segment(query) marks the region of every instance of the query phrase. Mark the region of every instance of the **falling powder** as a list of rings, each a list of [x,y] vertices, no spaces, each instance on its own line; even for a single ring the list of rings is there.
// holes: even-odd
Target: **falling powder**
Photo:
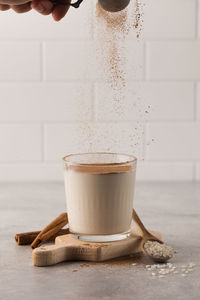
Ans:
[[[106,114],[110,108],[107,118],[104,114],[103,121],[106,117],[109,122],[113,116],[114,120],[127,120],[127,111],[137,115],[136,122],[128,135],[126,127],[123,131],[122,127],[116,134],[116,128],[110,124],[108,130],[101,124],[97,122],[94,112],[98,111],[98,115],[103,112],[103,106],[99,112],[100,103],[94,109],[91,121],[86,121],[79,124],[81,140],[85,138],[86,142],[82,147],[86,152],[105,151],[119,152],[122,147],[126,152],[131,151],[133,154],[142,156],[141,152],[143,136],[144,132],[143,127],[143,122],[146,114],[144,113],[146,110],[143,106],[142,97],[137,95],[140,91],[136,90],[135,95],[131,94],[131,96],[134,100],[136,107],[127,108],[127,93],[130,94],[127,76],[127,70],[131,69],[131,78],[138,78],[141,76],[136,73],[141,70],[137,58],[138,52],[131,52],[131,67],[129,64],[129,56],[127,52],[130,52],[132,39],[138,48],[139,42],[143,27],[144,7],[144,0],[135,0],[130,2],[127,8],[121,11],[112,13],[104,10],[97,1],[96,5],[94,25],[95,31],[95,53],[97,60],[98,70],[102,75],[103,84],[102,88],[105,95],[108,99],[107,103],[109,108],[105,108]],[[127,145],[128,149],[124,149],[122,145]],[[124,137],[126,137],[126,141],[123,142]],[[105,92],[108,87],[108,93]]]
[[[98,44],[97,48],[97,52],[100,56],[98,55],[103,63],[104,69],[107,76],[106,80],[110,85],[111,88],[118,91],[118,93],[124,89],[126,85],[126,51],[126,41],[128,37],[130,32],[135,32],[138,39],[141,35],[143,23],[143,11],[144,3],[135,0],[135,1],[132,7],[131,4],[125,9],[121,11],[113,13],[105,11],[97,1],[96,8],[96,36]]]
[[[142,32],[144,20],[143,19],[144,14],[143,10],[144,6],[144,3],[140,2],[137,0],[135,0],[135,10],[132,16],[134,21],[133,26],[135,28],[136,32],[136,37],[139,38]]]

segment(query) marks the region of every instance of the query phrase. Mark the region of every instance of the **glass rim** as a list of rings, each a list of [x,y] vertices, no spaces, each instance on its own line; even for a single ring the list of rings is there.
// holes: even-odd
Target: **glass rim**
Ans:
[[[137,159],[134,155],[122,153],[112,152],[84,152],[86,153],[81,153],[69,154],[63,157],[62,160],[65,162],[63,163],[68,163],[72,165],[83,166],[116,166],[125,165],[138,162],[137,161]],[[117,155],[127,157],[127,160],[125,160],[121,162],[117,162],[113,163],[114,162],[108,163],[105,162],[101,163],[84,163],[72,161],[70,161],[70,158],[73,157],[84,155],[95,155],[95,154],[99,155],[103,154],[108,155]]]

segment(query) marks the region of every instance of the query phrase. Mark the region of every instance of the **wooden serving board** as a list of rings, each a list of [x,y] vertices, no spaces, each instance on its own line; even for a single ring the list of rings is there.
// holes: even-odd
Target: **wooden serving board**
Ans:
[[[69,234],[57,237],[55,241],[55,245],[44,246],[34,249],[32,255],[33,265],[38,266],[46,266],[53,265],[65,261],[80,260],[100,262],[103,261],[132,254],[141,253],[141,241],[142,239],[138,230],[136,227],[131,227],[131,235],[127,238],[123,240],[119,241],[103,243],[88,242],[76,239]],[[161,239],[161,234],[157,232],[149,231],[153,234],[158,238]]]

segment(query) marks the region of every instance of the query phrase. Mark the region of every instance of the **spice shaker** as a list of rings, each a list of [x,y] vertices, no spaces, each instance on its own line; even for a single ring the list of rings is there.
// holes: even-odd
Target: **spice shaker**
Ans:
[[[131,0],[98,0],[99,3],[101,7],[105,10],[109,12],[117,12],[122,10],[127,7],[130,1]],[[75,8],[78,8],[83,1],[84,0],[79,0],[75,2],[72,3],[60,0],[50,0],[53,4],[62,5],[67,6],[65,5],[71,6]]]
[[[109,12],[117,12],[122,10],[127,7],[130,1],[131,0],[98,0],[99,3],[103,9]]]

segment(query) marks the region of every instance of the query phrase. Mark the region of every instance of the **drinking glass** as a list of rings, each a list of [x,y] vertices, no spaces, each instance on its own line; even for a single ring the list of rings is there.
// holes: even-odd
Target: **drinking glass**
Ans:
[[[101,153],[90,153],[74,154],[68,155],[63,158],[64,164],[64,177],[70,233],[75,237],[82,240],[94,242],[104,242],[120,240],[129,237],[132,218],[132,211],[135,185],[136,167],[137,160],[135,156],[124,154],[99,152]]]

